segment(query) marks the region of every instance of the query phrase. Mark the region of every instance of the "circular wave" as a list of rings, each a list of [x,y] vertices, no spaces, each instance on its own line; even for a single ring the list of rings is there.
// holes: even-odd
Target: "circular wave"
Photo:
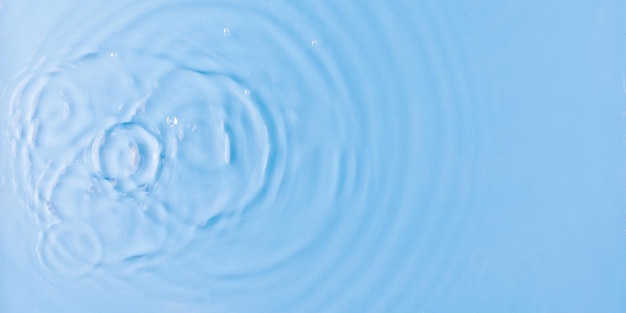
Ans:
[[[82,275],[87,273],[100,263],[102,255],[102,244],[99,239],[97,234],[89,225],[80,223],[61,223],[51,225],[41,234],[37,243],[37,254],[41,263],[48,269],[66,275]]]
[[[103,211],[108,216],[117,216],[120,212],[114,208],[121,205],[128,211],[143,212],[143,216],[119,221],[118,229],[149,220],[166,225],[168,236],[178,238],[198,227],[205,227],[210,220],[238,214],[253,201],[257,201],[272,187],[267,181],[280,158],[277,153],[270,158],[270,139],[275,150],[282,140],[269,138],[276,133],[276,123],[266,122],[268,115],[256,108],[255,97],[231,74],[216,68],[214,73],[180,66],[159,56],[153,57],[128,50],[113,53],[96,51],[59,64],[44,62],[22,79],[14,91],[10,104],[14,133],[20,155],[15,161],[23,183],[25,200],[43,227],[77,221],[92,223],[106,238],[111,232],[97,225],[104,224]],[[126,251],[114,259],[118,261],[145,254],[108,243],[104,250]],[[171,222],[155,218],[163,208]],[[160,254],[172,252],[156,249]],[[113,265],[104,261],[100,266]]]
[[[135,123],[126,122],[112,126],[97,136],[92,143],[91,152],[94,171],[103,179],[108,181],[117,191],[128,193],[137,190],[147,191],[149,187],[155,184],[160,172],[163,158],[159,141],[157,137],[141,126]]]
[[[44,229],[85,225],[91,232],[75,234],[95,253],[75,254],[70,243],[56,251],[50,234],[38,243],[41,264],[55,273],[75,275],[59,261],[67,259],[81,275],[92,274],[107,282],[119,278],[122,283],[175,299],[193,299],[198,306],[250,309],[275,294],[294,310],[345,311],[366,297],[374,311],[394,311],[393,305],[427,308],[445,297],[446,283],[433,280],[454,265],[443,256],[456,250],[470,204],[474,136],[468,126],[473,116],[464,105],[472,95],[451,35],[439,24],[444,15],[433,8],[419,9],[410,4],[358,6],[351,11],[338,4],[245,4],[192,2],[166,5],[159,3],[126,8],[113,17],[115,27],[96,21],[88,34],[71,44],[73,53],[43,60],[22,75],[11,100],[12,126],[20,155],[14,165],[25,187],[23,195]],[[351,290],[348,285],[371,286],[365,290]],[[417,294],[414,298],[395,292],[399,289]],[[433,287],[431,292],[421,292],[424,285]],[[420,284],[411,279],[424,276]],[[145,275],[133,276],[139,268]]]
[[[190,225],[202,225],[213,217],[224,213],[242,210],[260,190],[266,179],[266,171],[270,150],[268,131],[263,118],[250,97],[245,95],[244,88],[228,77],[201,73],[189,70],[179,69],[166,73],[156,82],[159,87],[147,100],[141,113],[136,116],[137,120],[146,122],[157,121],[156,125],[167,147],[167,152],[163,160],[164,178],[159,183],[154,196],[167,206],[173,209],[173,213]],[[185,186],[185,193],[164,192],[177,186]]]

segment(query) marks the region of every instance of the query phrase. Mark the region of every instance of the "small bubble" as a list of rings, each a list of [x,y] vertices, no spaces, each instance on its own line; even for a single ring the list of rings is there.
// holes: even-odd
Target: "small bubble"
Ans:
[[[311,46],[317,46],[318,45],[318,41],[316,40],[312,40],[311,42]]]
[[[247,96],[251,95],[249,94],[251,93],[249,89],[245,89],[244,92],[245,95]]]
[[[110,54],[109,54],[112,59],[117,60],[119,58],[118,53],[114,52],[110,52]]]
[[[177,117],[173,116],[168,116],[166,119],[167,124],[171,127],[173,127],[177,125],[178,124],[178,120]]]
[[[223,30],[224,36],[229,36],[230,32],[229,28],[224,28]]]

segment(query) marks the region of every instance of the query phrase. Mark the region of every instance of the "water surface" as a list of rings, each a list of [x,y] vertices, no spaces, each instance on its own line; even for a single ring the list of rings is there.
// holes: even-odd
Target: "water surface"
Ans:
[[[622,312],[626,311],[625,186],[625,6],[617,1],[535,1],[507,4],[490,1],[443,2],[411,1],[335,3],[328,1],[98,1],[87,3],[67,0],[62,2],[0,1],[0,129],[1,133],[0,312]]]

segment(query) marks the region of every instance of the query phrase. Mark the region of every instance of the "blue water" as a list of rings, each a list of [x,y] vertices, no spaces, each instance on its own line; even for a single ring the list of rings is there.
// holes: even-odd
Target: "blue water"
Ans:
[[[626,6],[621,0],[567,1],[168,1],[0,1],[0,312],[599,312],[626,312]]]

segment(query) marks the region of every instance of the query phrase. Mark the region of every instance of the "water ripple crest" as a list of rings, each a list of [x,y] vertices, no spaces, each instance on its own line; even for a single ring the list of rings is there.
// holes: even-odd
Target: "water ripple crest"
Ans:
[[[8,106],[16,158],[12,161],[21,195],[41,231],[35,246],[36,266],[51,282],[65,286],[80,277],[106,285],[134,286],[175,300],[193,300],[206,309],[229,306],[252,312],[256,302],[280,311],[279,304],[268,304],[262,299],[272,295],[284,297],[283,305],[297,311],[315,307],[315,311],[347,311],[365,297],[376,311],[395,311],[391,306],[419,307],[444,298],[447,285],[433,277],[445,277],[451,265],[444,254],[457,250],[471,203],[471,179],[475,145],[471,111],[465,105],[473,97],[462,54],[457,53],[454,35],[440,25],[445,16],[432,7],[411,4],[347,6],[327,3],[252,3],[207,1],[172,3],[158,1],[124,8],[105,19],[95,19],[80,32],[76,26],[82,19],[69,20],[51,32],[72,34],[71,41],[44,40],[31,63],[9,86]],[[393,283],[419,295],[397,305],[400,295],[384,288]],[[367,290],[345,288],[350,285],[373,286]],[[419,284],[411,281],[412,276],[424,278]]]

